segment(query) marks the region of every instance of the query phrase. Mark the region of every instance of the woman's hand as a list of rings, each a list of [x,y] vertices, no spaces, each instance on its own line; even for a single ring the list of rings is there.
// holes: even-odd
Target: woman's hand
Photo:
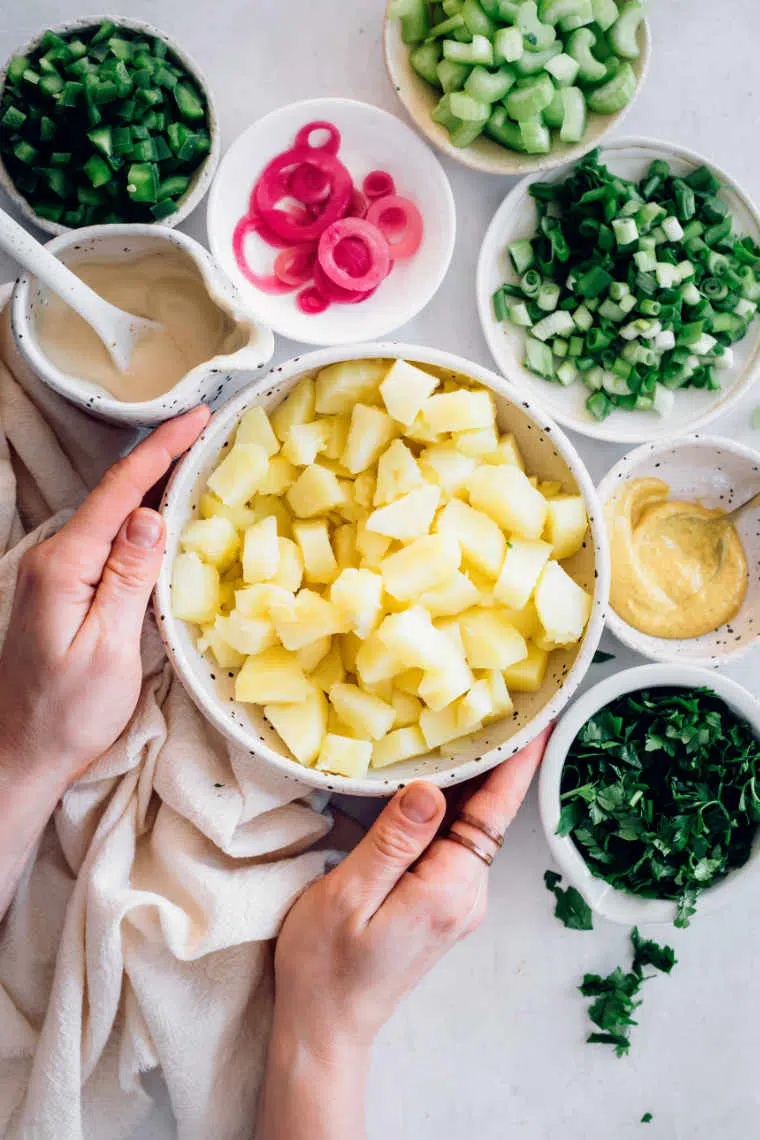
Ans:
[[[164,548],[164,523],[159,513],[140,506],[144,496],[198,436],[210,418],[208,409],[202,406],[173,421],[165,423],[113,467],[58,534],[30,550],[21,558],[12,614],[0,661],[0,918],[10,899],[26,858],[64,789],[119,737],[134,711],[141,685],[140,636],[147,605],[157,577]]]
[[[364,1088],[370,1044],[398,1002],[458,940],[474,930],[486,914],[488,869],[474,852],[444,837],[435,838],[447,808],[443,793],[432,784],[415,782],[396,795],[358,846],[340,865],[301,897],[286,920],[277,946],[275,1017],[258,1140],[361,1140]],[[546,733],[489,775],[461,809],[495,835],[504,833],[522,802],[542,756],[547,737]],[[456,831],[491,856],[498,845],[477,828],[457,820]],[[282,1116],[290,1104],[297,1105],[287,1117]],[[315,1088],[313,1103],[308,1088]]]

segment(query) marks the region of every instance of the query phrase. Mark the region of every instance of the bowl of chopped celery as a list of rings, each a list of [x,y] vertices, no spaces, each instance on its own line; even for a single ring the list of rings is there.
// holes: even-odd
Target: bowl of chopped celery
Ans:
[[[91,16],[48,29],[14,52],[0,76],[0,185],[24,217],[52,235],[91,224],[161,222],[172,227],[187,217],[206,193],[220,156],[220,140],[216,114],[207,82],[198,67],[172,39],[148,23],[123,17]]]
[[[650,36],[643,3],[633,0],[487,0],[390,0],[385,16],[384,49],[387,71],[398,95],[417,127],[443,152],[473,169],[506,176],[521,175],[557,166],[583,154],[619,122],[634,101],[644,79],[650,57]]]
[[[565,425],[591,437],[619,443],[640,443],[701,428],[735,404],[748,390],[760,373],[760,321],[756,320],[760,289],[760,214],[750,198],[731,177],[699,154],[669,143],[645,139],[620,140],[542,178],[526,178],[507,196],[491,222],[481,249],[477,273],[477,303],[484,334],[498,368]]]
[[[626,926],[668,922],[685,928],[696,911],[699,917],[733,901],[747,886],[760,865],[758,778],[760,774],[760,702],[744,688],[722,675],[688,665],[649,664],[617,673],[586,692],[560,719],[547,746],[539,781],[539,807],[546,838],[561,871],[597,914]]]

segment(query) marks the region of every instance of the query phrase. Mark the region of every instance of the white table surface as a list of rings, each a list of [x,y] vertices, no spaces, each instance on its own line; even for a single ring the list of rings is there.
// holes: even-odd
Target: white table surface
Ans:
[[[378,1042],[371,1082],[368,1129],[371,1140],[560,1140],[626,1140],[644,1135],[667,1140],[747,1140],[758,1133],[760,1105],[757,1059],[760,1017],[760,876],[733,910],[696,920],[689,931],[660,930],[676,948],[680,961],[672,976],[649,983],[630,1057],[617,1061],[610,1050],[585,1045],[586,1004],[575,988],[585,970],[603,973],[628,960],[627,930],[598,921],[594,934],[568,932],[552,917],[553,901],[541,882],[549,862],[533,795],[512,829],[493,871],[490,916],[478,933],[451,954],[394,1016]],[[224,137],[229,142],[254,119],[282,103],[314,96],[342,95],[363,99],[402,114],[383,68],[380,39],[383,0],[221,0],[132,0],[127,14],[151,20],[176,37],[203,66],[215,91]],[[710,157],[760,199],[760,153],[752,131],[760,106],[757,50],[760,43],[760,7],[749,0],[660,0],[652,4],[653,58],[648,81],[620,134],[646,134],[684,144]],[[448,279],[425,312],[398,332],[399,339],[439,346],[489,366],[491,362],[476,317],[473,282],[477,252],[488,221],[512,183],[444,161],[456,198],[460,232]],[[0,30],[0,58],[47,24],[82,14],[64,0],[28,0],[4,7]],[[760,448],[760,432],[751,430],[748,417],[760,398],[760,391],[711,429]],[[148,1083],[158,1094],[156,1111],[134,1140],[166,1140],[175,1135],[171,1112],[157,1080]],[[596,480],[622,453],[622,449],[575,438]],[[760,649],[726,671],[760,695]],[[592,680],[635,662],[608,634],[602,645],[617,655],[613,662],[592,668]],[[186,227],[203,239],[205,212],[201,206]],[[279,340],[277,361],[293,356],[295,345]],[[0,281],[11,276],[14,268],[0,257]],[[639,1122],[647,1110],[655,1115],[648,1128]]]

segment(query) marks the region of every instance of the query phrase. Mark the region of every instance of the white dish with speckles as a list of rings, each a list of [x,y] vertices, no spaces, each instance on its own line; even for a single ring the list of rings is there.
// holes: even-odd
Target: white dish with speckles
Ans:
[[[156,615],[171,661],[192,699],[213,725],[239,747],[288,778],[332,791],[363,796],[387,796],[414,778],[424,778],[446,788],[491,769],[533,740],[566,706],[588,670],[601,637],[609,594],[609,553],[599,501],[586,467],[572,444],[550,419],[500,376],[469,361],[440,350],[396,343],[376,343],[326,349],[297,357],[250,386],[220,411],[175,471],[165,493],[162,508],[167,527],[166,552],[156,591]],[[536,694],[514,693],[515,713],[449,746],[443,754],[430,753],[383,770],[370,771],[364,779],[351,779],[303,767],[293,759],[258,707],[234,702],[232,678],[196,650],[197,630],[171,614],[171,574],[182,528],[197,513],[198,497],[244,411],[257,404],[269,410],[279,404],[301,378],[337,361],[399,357],[452,376],[466,376],[494,392],[500,428],[514,432],[528,470],[584,495],[591,529],[582,549],[565,564],[570,572],[594,597],[591,619],[580,645],[553,654],[544,687]]]
[[[646,444],[629,453],[611,469],[597,487],[602,509],[625,481],[641,478],[659,478],[670,486],[670,498],[700,503],[709,508],[729,511],[760,491],[760,453],[727,438],[695,435],[668,441]],[[749,565],[749,585],[743,605],[736,617],[713,632],[691,639],[666,639],[643,634],[624,621],[610,608],[607,620],[608,627],[623,644],[652,660],[716,668],[736,659],[755,644],[760,634],[760,515],[743,516],[736,525]]]

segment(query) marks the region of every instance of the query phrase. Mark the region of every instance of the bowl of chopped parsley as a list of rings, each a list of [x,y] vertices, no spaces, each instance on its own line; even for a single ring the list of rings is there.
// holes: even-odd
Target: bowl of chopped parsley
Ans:
[[[51,234],[94,224],[159,222],[172,226],[183,220],[198,204],[208,188],[219,158],[220,142],[216,115],[207,82],[195,63],[166,34],[139,20],[94,16],[46,30],[14,53],[0,76],[0,185],[25,217]]]
[[[549,845],[565,876],[598,914],[625,925],[658,922],[686,927],[696,911],[702,913],[731,901],[760,863],[760,702],[734,681],[700,668],[661,664],[643,666],[618,673],[586,692],[561,719],[548,746],[541,773],[540,804],[542,821]]]

